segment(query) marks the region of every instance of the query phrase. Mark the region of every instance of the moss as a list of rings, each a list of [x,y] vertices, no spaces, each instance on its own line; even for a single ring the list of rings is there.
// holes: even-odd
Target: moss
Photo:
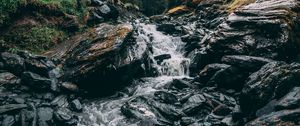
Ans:
[[[67,34],[62,31],[55,28],[53,28],[45,26],[38,26],[34,27],[24,27],[13,30],[5,35],[4,40],[9,48],[9,49],[24,50],[28,50],[37,53],[43,52],[53,46],[53,45],[62,41],[66,38]]]
[[[253,3],[257,0],[233,0],[232,3],[231,2],[228,6],[228,10],[231,12],[242,6],[247,5],[251,3]]]
[[[17,10],[21,3],[21,0],[0,0],[0,4],[1,2],[0,7],[0,27],[7,24],[8,23],[10,19],[10,15],[14,13],[16,13]]]

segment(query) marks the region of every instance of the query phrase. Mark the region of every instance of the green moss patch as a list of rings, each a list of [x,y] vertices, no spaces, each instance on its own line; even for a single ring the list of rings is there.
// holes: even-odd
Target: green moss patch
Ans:
[[[44,26],[38,26],[34,27],[26,27],[18,28],[17,30],[13,30],[8,33],[4,36],[4,40],[6,44],[5,46],[9,47],[10,49],[27,50],[37,53],[43,52],[53,46],[54,44],[62,42],[66,37],[67,35],[62,31],[55,28],[48,27]]]

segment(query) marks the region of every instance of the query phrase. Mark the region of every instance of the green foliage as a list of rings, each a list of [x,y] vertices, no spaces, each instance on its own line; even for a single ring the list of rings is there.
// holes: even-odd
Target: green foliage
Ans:
[[[39,0],[37,1],[39,4],[52,5],[59,7],[57,8],[58,10],[56,11],[62,11],[60,12],[66,13],[72,15],[81,16],[85,13],[86,9],[85,6],[86,8],[85,2],[74,0]]]
[[[3,25],[7,24],[9,22],[10,18],[10,14],[12,14],[16,12],[21,3],[21,0],[0,0],[0,28]]]
[[[44,26],[37,26],[31,28],[27,27],[19,28],[17,31],[13,31],[6,35],[5,38],[7,43],[9,44],[10,50],[17,50],[21,49],[24,50],[28,50],[37,53],[42,52],[51,47],[56,43],[58,43],[62,41],[66,38],[66,34],[62,31],[58,30],[57,29]]]

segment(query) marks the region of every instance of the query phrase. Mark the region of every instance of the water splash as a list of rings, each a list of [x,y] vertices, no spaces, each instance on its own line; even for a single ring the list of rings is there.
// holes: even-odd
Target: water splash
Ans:
[[[188,77],[189,72],[188,67],[190,63],[189,59],[184,57],[182,50],[184,44],[179,37],[173,37],[162,33],[156,30],[156,25],[145,24],[137,22],[137,33],[138,35],[136,39],[138,43],[143,43],[152,46],[152,55],[151,57],[154,62],[154,65],[158,71],[160,76],[154,77],[142,78],[143,81],[134,81],[132,85],[126,88],[127,92],[118,97],[112,97],[104,99],[97,100],[85,105],[84,114],[82,114],[80,124],[79,126],[91,126],[89,125],[98,126],[112,126],[129,125],[134,126],[138,124],[131,122],[123,116],[120,109],[123,104],[130,99],[141,95],[145,95],[150,94],[156,91],[161,89],[168,83],[174,79],[184,78]],[[166,59],[159,63],[154,60],[154,57],[159,56],[164,54],[168,54],[172,56],[168,59]],[[150,112],[148,114],[152,116],[155,115]],[[139,108],[142,110],[144,108]]]

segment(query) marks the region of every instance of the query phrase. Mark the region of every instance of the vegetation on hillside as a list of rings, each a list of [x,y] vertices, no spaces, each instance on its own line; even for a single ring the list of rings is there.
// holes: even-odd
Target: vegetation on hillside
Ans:
[[[4,50],[8,49],[14,51],[19,50],[19,49],[32,51],[38,53],[50,48],[53,45],[62,41],[66,38],[70,31],[64,30],[59,30],[58,27],[61,27],[61,23],[65,20],[67,21],[74,20],[82,21],[86,14],[87,16],[86,1],[84,0],[0,0],[0,32],[2,32],[0,36],[0,50]],[[31,13],[31,21],[33,17],[35,23],[23,24],[26,19],[25,13]],[[15,21],[20,19],[23,23],[18,24],[20,21],[16,22]],[[6,28],[10,31],[5,31]],[[51,15],[54,18],[50,18]],[[59,16],[56,15],[59,14]]]

